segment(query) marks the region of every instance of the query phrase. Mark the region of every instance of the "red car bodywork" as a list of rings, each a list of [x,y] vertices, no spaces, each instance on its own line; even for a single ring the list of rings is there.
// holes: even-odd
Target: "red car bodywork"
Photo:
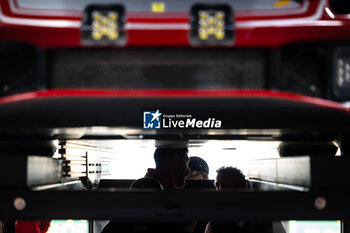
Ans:
[[[274,10],[247,10],[235,11],[234,16],[236,36],[233,47],[262,47],[275,48],[290,43],[314,41],[335,40],[343,40],[350,39],[350,16],[346,14],[336,14],[332,9],[327,0],[317,0],[313,1],[303,1],[297,9],[280,9],[276,6]],[[81,46],[80,31],[82,15],[83,10],[42,10],[38,11],[22,8],[16,4],[16,0],[1,0],[0,19],[0,32],[2,40],[22,41],[35,44],[41,47],[73,46],[77,47]],[[126,26],[128,41],[126,46],[190,46],[188,33],[190,28],[190,16],[188,12],[169,12],[164,13],[142,12],[126,12]],[[13,7],[10,7],[9,1],[13,1]]]

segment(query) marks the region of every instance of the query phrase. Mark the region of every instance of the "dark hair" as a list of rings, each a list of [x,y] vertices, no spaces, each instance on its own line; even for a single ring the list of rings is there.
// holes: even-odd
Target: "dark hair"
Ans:
[[[172,159],[174,155],[183,155],[188,153],[188,149],[186,148],[157,148],[154,153],[154,158],[156,165],[156,167],[159,167],[168,163]]]
[[[234,187],[238,189],[243,189],[247,188],[247,182],[245,176],[240,169],[233,167],[225,167],[223,166],[217,170],[217,171],[218,176],[219,174],[225,177],[232,185]]]
[[[163,188],[161,184],[155,179],[147,177],[143,178],[136,180],[131,184],[130,189],[131,190],[143,190],[143,189],[159,191],[163,190]]]
[[[197,171],[202,172],[208,174],[209,174],[209,168],[207,163],[206,162],[206,161],[199,157],[194,156],[189,158],[189,163],[188,165],[191,171]]]

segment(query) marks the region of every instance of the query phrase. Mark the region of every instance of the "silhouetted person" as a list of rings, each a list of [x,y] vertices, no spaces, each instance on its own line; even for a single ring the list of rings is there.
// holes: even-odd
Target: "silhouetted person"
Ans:
[[[188,165],[189,160],[187,148],[157,148],[154,153],[154,157],[156,165],[156,169],[149,168],[144,178],[138,179],[131,185],[130,190],[137,191],[147,190],[156,191],[170,190],[181,189],[185,184],[186,178],[190,172]],[[188,233],[193,231],[195,223],[128,223],[121,223],[112,221],[103,229],[102,233],[162,233],[166,232],[173,233]]]
[[[190,180],[208,180],[209,171],[209,167],[205,160],[199,157],[193,156],[194,157],[190,157],[189,164],[190,165],[188,165],[191,171],[187,179]]]
[[[209,167],[207,163],[203,159],[199,157],[194,156],[189,158],[189,165],[190,173],[187,178],[186,184],[184,188],[186,190],[193,190],[200,191],[198,190],[207,191],[215,191],[215,187],[213,182],[212,180],[208,180],[209,172]]]
[[[213,221],[208,223],[205,233],[285,233],[284,229],[280,222],[263,222],[235,221],[231,221],[217,222]],[[222,167],[217,170],[217,175],[215,185],[218,191],[246,190],[249,188],[248,183],[243,173],[238,168],[230,167]]]
[[[184,189],[189,190],[194,190],[199,191],[197,190],[206,191],[211,191],[215,190],[215,187],[213,182],[209,180],[208,181],[209,171],[209,167],[205,160],[201,158],[196,156],[191,156],[189,162],[189,167],[191,171],[189,176],[187,178],[186,185]],[[193,231],[193,233],[204,233],[206,226],[208,222],[206,221],[198,221]]]
[[[164,189],[165,190],[177,189],[181,189],[185,185],[185,181],[190,172],[188,165],[189,161],[188,154],[188,148],[157,148],[154,154],[154,158],[156,165],[156,169],[149,168],[145,176],[146,178],[149,177],[154,179],[160,182]]]
[[[161,186],[160,182],[155,179],[151,178],[147,177],[149,178],[142,178],[135,181],[131,184],[130,189],[131,190],[145,190],[162,191],[164,190],[162,184]]]
[[[215,186],[218,191],[233,190],[243,190],[247,189],[247,181],[243,173],[239,169],[232,167],[222,167],[217,170],[217,175],[215,183]]]

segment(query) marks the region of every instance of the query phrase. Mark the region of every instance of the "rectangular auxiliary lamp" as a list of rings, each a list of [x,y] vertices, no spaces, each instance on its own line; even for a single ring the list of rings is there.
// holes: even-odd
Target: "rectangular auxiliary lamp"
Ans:
[[[233,12],[230,6],[226,5],[211,5],[197,4],[192,7],[191,12],[191,22],[190,37],[190,41],[193,46],[214,46],[218,45],[225,46],[229,46],[233,45],[235,32],[234,31],[234,27]]]
[[[123,5],[90,5],[85,8],[83,15],[81,33],[82,43],[85,45],[114,45],[121,46],[125,45],[126,41],[125,22],[125,11]]]

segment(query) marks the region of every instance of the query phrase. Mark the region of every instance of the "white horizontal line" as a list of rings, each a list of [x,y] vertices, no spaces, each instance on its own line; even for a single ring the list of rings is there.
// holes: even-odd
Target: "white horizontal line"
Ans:
[[[79,21],[65,20],[52,20],[44,19],[46,20],[36,19],[15,18],[3,15],[1,11],[1,6],[0,8],[0,21],[10,24],[18,25],[35,26],[43,27],[64,28],[80,28],[81,26],[81,22]]]
[[[182,23],[184,24],[174,24],[176,23],[170,24],[161,23],[157,24],[153,23],[127,23],[124,27],[128,30],[188,30],[190,29],[190,25],[188,24]]]
[[[250,28],[267,27],[265,26],[273,27],[277,27],[290,26],[288,27],[295,26],[302,26],[300,27],[306,26],[304,27],[311,26],[343,26],[344,24],[342,21],[328,20],[317,21],[313,20],[306,21],[302,20],[297,20],[299,21],[293,21],[289,22],[283,21],[277,22],[279,21],[273,22],[269,22],[268,24],[265,22],[260,22],[262,23],[256,22],[252,23],[248,22],[239,22],[236,24],[236,28],[242,28],[240,29]]]

